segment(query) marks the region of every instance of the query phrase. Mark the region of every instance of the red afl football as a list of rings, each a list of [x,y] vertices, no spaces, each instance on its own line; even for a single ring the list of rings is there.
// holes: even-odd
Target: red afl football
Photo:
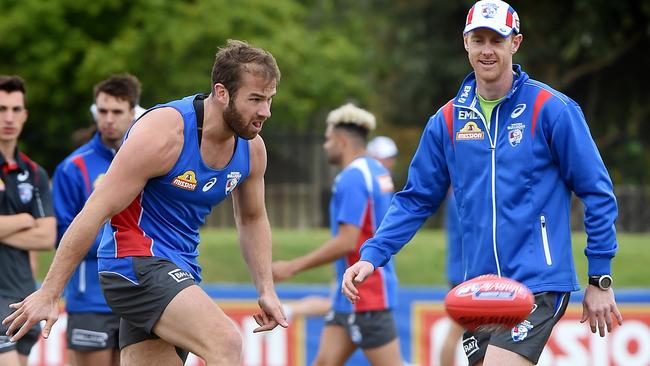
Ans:
[[[462,283],[450,290],[445,299],[446,310],[450,317],[462,326],[470,330],[474,330],[480,327],[492,328],[494,326],[504,328],[511,328],[525,320],[532,311],[534,303],[534,297],[530,290],[523,284],[511,279],[494,275],[482,275]]]

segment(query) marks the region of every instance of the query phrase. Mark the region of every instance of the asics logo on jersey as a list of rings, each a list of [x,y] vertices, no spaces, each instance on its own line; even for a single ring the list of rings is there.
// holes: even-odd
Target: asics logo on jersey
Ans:
[[[209,190],[213,187],[217,180],[217,178],[216,177],[212,177],[203,187],[202,190],[203,192],[207,192]]]
[[[526,108],[526,104],[518,104],[515,108],[511,114],[511,118],[513,118],[513,119],[518,117],[524,112]]]
[[[24,171],[20,173],[17,176],[18,181],[22,182],[26,180],[29,176],[29,172],[28,171]]]

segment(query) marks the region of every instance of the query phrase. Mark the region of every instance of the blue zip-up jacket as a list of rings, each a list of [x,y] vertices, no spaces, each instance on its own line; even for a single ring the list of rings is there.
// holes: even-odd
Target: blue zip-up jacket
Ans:
[[[591,135],[580,108],[573,100],[544,84],[529,78],[519,65],[514,65],[515,78],[511,90],[492,112],[491,127],[487,127],[476,96],[476,82],[474,72],[465,78],[456,97],[429,119],[409,169],[407,184],[395,197],[375,237],[368,240],[361,249],[361,260],[369,261],[376,267],[384,264],[410,240],[425,220],[437,210],[451,183],[457,200],[462,236],[462,261],[464,280],[490,273],[515,279],[525,284],[535,293],[546,291],[578,291],[579,287],[571,252],[570,204],[572,191],[581,199],[585,207],[586,250],[589,275],[611,274],[611,259],[618,249],[614,224],[617,217],[617,206],[610,178]]]
[[[53,202],[57,223],[58,242],[74,218],[81,210],[96,185],[100,181],[114,157],[115,151],[102,145],[99,133],[96,133],[92,140],[78,148],[57,166],[53,179]],[[87,312],[112,313],[105,300],[100,286],[97,265],[97,251],[101,237],[101,233],[95,240],[91,248],[73,274],[65,289],[66,311],[71,312]]]

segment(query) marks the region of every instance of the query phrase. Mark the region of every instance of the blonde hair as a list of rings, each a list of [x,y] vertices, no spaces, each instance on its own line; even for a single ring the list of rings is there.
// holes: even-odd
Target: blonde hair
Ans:
[[[376,119],[373,114],[363,109],[358,107],[351,103],[348,103],[340,107],[331,111],[326,120],[327,124],[335,127],[341,124],[355,125],[369,131],[374,130],[376,126]]]

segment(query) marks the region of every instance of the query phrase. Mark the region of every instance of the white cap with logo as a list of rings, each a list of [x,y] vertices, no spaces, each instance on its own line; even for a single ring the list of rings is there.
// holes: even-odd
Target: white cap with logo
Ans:
[[[468,13],[463,34],[467,33],[478,28],[489,28],[500,34],[501,36],[506,37],[513,33],[520,33],[520,21],[517,13],[510,5],[503,1],[497,0],[480,0],[474,4]]]

